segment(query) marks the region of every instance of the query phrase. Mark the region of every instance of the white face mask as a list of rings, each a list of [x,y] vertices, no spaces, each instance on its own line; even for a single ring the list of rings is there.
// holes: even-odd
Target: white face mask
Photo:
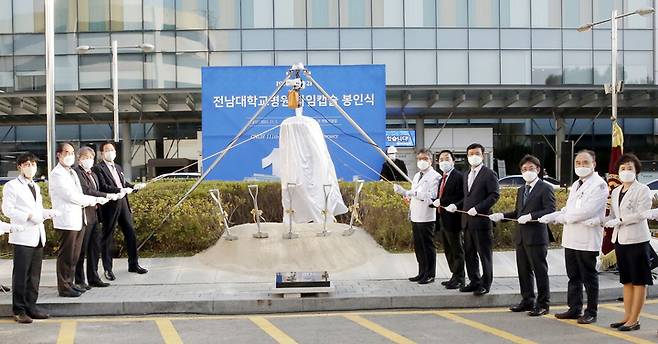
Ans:
[[[116,151],[106,151],[108,152],[104,152],[103,155],[104,160],[111,162],[113,162],[116,157]]]
[[[575,174],[579,177],[586,177],[590,175],[593,171],[593,169],[589,167],[576,167],[575,170]]]
[[[419,170],[423,171],[429,168],[430,167],[430,163],[428,161],[424,160],[418,160],[417,162],[417,166],[419,169]]]
[[[526,171],[522,173],[522,176],[525,181],[529,183],[533,181],[538,177],[538,173],[534,171]]]
[[[468,161],[471,166],[476,167],[481,164],[483,160],[482,156],[478,155],[469,155],[468,157]]]
[[[636,175],[636,173],[632,171],[628,171],[626,170],[624,171],[620,171],[619,173],[619,177],[622,182],[629,183],[635,181]]]
[[[88,170],[92,168],[94,164],[94,160],[90,158],[88,158],[80,160],[80,166],[81,166],[86,170]]]
[[[395,160],[397,157],[395,153],[390,153],[392,154],[388,154],[388,156],[391,160]]]
[[[448,173],[452,170],[454,169],[454,163],[453,163],[449,161],[443,161],[439,162],[439,167],[444,173]]]
[[[72,155],[68,155],[63,158],[61,162],[63,166],[68,167],[72,166],[75,162],[75,157]]]
[[[30,179],[31,179],[36,175],[37,171],[37,166],[31,166],[27,167],[23,167],[21,170],[22,173],[25,178]]]

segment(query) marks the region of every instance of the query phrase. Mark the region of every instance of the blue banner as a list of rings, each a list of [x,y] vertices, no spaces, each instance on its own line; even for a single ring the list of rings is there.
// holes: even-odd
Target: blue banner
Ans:
[[[203,158],[208,157],[224,149],[230,141],[247,123],[283,79],[289,67],[281,66],[265,66],[261,67],[202,67],[202,128]],[[344,66],[308,66],[313,77],[341,106],[378,145],[385,149],[385,119],[386,113],[385,70],[384,65],[348,65]],[[306,86],[301,92],[304,115],[315,118],[321,125],[339,179],[352,180],[356,177],[368,180],[379,180],[378,174],[383,159],[313,85],[302,76]],[[287,107],[287,92],[289,88],[285,86],[265,109],[259,118],[237,142],[241,142],[273,128],[266,133],[231,150],[217,167],[207,177],[212,180],[241,180],[255,176],[276,174],[278,161],[277,155],[279,131],[277,127],[285,119],[294,115],[294,110]],[[210,158],[203,163],[205,169],[215,158]]]

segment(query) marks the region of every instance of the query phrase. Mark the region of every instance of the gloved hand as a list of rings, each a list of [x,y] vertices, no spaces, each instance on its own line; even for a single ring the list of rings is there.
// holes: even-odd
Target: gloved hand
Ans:
[[[502,220],[504,217],[505,216],[501,213],[495,213],[490,215],[489,214],[489,219],[494,222],[498,222]]]
[[[654,220],[658,218],[658,208],[656,209],[652,209],[645,211],[641,213],[641,217],[644,219]]]
[[[32,223],[33,225],[37,225],[42,224],[45,219],[43,216],[43,214],[31,213],[28,217],[28,222]]]
[[[109,202],[110,200],[109,198],[103,197],[96,197],[96,203],[102,205],[103,205]]]
[[[552,213],[543,216],[538,219],[539,222],[545,224],[552,222],[553,218],[558,215],[556,213]]]
[[[525,224],[530,221],[532,221],[532,215],[530,214],[526,214],[521,216],[517,219],[517,220],[519,224]]]
[[[134,190],[140,190],[146,187],[146,183],[139,183],[135,185],[134,186]]]
[[[559,214],[553,218],[552,223],[557,224],[567,224],[567,219],[564,214],[560,214],[562,213]]]
[[[122,193],[115,193],[113,194],[109,193],[105,196],[111,201],[116,201],[122,197],[121,194]]]
[[[603,227],[612,228],[619,226],[621,224],[621,220],[620,220],[617,218],[610,220],[605,223]]]
[[[591,218],[593,219],[589,219],[584,222],[585,225],[591,227],[596,227],[601,225],[601,220],[598,218]]]
[[[433,201],[432,205],[437,208],[441,207],[440,206],[440,199],[437,198],[437,199]]]
[[[457,206],[455,204],[451,204],[446,207],[445,206],[445,210],[451,213],[453,213],[457,210]]]
[[[467,214],[471,216],[476,216],[477,214],[477,212],[475,208],[473,207],[467,211]]]
[[[51,209],[44,209],[43,212],[43,216],[44,220],[49,219],[55,218],[56,217],[61,216],[61,212],[57,210]]]
[[[26,228],[22,226],[17,224],[11,224],[9,230],[9,232],[13,233],[18,232],[23,232],[25,229]]]
[[[134,190],[131,188],[123,188],[122,187],[121,192],[127,194],[131,194]]]
[[[403,195],[405,195],[405,192],[408,191],[401,186],[402,185],[397,184],[393,184],[393,191],[398,194]]]

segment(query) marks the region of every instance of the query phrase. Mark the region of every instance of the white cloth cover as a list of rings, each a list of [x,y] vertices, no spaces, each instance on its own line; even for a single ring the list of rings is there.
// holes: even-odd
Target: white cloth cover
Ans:
[[[338,184],[334,165],[330,156],[322,130],[318,122],[312,118],[298,115],[284,120],[280,128],[279,144],[280,174],[282,195],[283,217],[284,224],[289,222],[289,217],[285,210],[289,207],[290,201],[287,186],[288,182],[296,184],[292,197],[292,206],[294,210],[293,223],[323,222],[324,197],[323,184],[332,184],[327,207],[329,214],[328,223],[335,221],[334,215],[345,214],[348,210],[343,201]]]

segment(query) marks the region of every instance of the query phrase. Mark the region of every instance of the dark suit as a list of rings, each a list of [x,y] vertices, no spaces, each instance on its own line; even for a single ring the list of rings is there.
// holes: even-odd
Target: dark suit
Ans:
[[[436,228],[440,228],[439,234],[450,270],[452,274],[451,281],[459,282],[463,284],[465,282],[463,237],[463,233],[461,225],[461,216],[457,213],[450,213],[439,207]],[[463,176],[461,172],[453,169],[446,178],[441,195],[441,186],[439,186],[439,196],[441,206],[445,207],[451,204],[457,204],[463,200],[464,193],[463,188]],[[444,184],[445,173],[440,184]]]
[[[127,248],[129,268],[138,266],[137,241],[132,219],[132,215],[129,203],[128,196],[116,201],[110,201],[101,207],[103,229],[101,241],[102,260],[105,271],[112,271],[112,257],[113,235],[114,229],[118,224],[121,229]],[[109,193],[120,193],[122,188],[132,188],[133,185],[125,181],[122,169],[120,165],[114,164],[120,180],[121,185],[117,185],[110,169],[104,160],[93,167],[93,171],[97,175],[100,186],[99,191]]]
[[[387,161],[385,161],[382,166],[380,174],[380,178],[386,181],[407,181],[404,176],[403,176]],[[396,166],[397,166],[403,171],[405,175],[408,174],[406,166],[404,162],[398,158],[394,160]]]
[[[489,290],[491,286],[493,278],[492,256],[493,234],[492,223],[489,218],[482,216],[472,216],[463,213],[461,223],[464,230],[464,245],[466,269],[470,283]],[[474,207],[478,214],[491,214],[491,209],[500,196],[497,174],[482,164],[480,170],[476,176],[469,191],[468,184],[468,177],[472,170],[467,171],[463,177],[463,188],[464,198],[461,206],[463,211],[467,211]],[[482,266],[482,276],[480,276],[480,262]]]
[[[85,208],[85,212],[87,223],[81,251],[77,264],[75,274],[75,284],[85,284],[85,278],[84,261],[87,257],[87,264],[86,269],[87,281],[91,282],[100,282],[100,277],[98,274],[98,262],[100,258],[101,250],[101,230],[99,221],[100,215],[100,207],[96,205]],[[75,170],[79,177],[83,194],[98,197],[106,197],[107,193],[99,191],[100,184],[97,176],[93,171],[86,172],[81,166],[77,166]]]
[[[547,258],[547,249],[551,237],[548,225],[537,222],[533,222],[525,224],[518,224],[517,229],[514,233],[514,240],[516,247],[516,257],[519,281],[523,305],[535,306],[535,295],[533,285],[533,276],[536,281],[537,287],[537,307],[548,308],[550,301],[550,294]],[[516,219],[523,215],[530,214],[534,221],[545,215],[555,212],[555,197],[553,187],[539,179],[530,192],[528,198],[524,200],[525,185],[519,188],[517,194],[515,211],[504,214],[505,218]]]

